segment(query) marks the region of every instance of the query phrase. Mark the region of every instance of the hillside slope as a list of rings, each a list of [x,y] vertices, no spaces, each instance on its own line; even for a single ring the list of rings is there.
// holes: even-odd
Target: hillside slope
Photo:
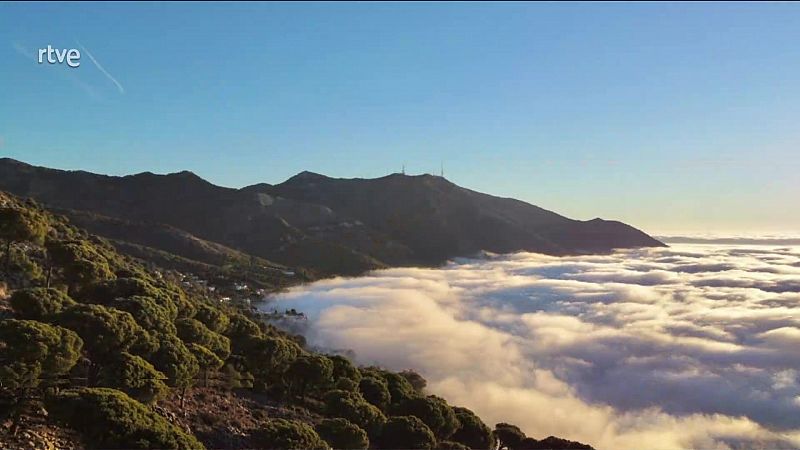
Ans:
[[[118,253],[107,241],[74,226],[68,219],[38,205],[0,191],[0,410],[0,448],[31,449],[51,448],[184,449],[222,448],[307,449],[491,449],[503,445],[515,450],[550,448],[591,449],[585,445],[557,438],[531,439],[515,426],[501,423],[493,431],[471,410],[453,405],[427,391],[425,380],[413,371],[393,372],[377,367],[358,367],[341,354],[325,354],[305,345],[305,339],[277,328],[268,322],[281,314],[259,315],[222,297],[218,292],[175,271],[153,268]],[[114,233],[124,232],[129,223],[110,220],[103,224]],[[230,251],[210,245],[222,253]]]

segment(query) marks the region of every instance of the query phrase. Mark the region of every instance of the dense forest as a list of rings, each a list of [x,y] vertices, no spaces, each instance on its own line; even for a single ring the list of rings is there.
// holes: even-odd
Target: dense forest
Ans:
[[[0,416],[0,448],[31,448],[198,449],[206,448],[321,449],[494,449],[591,448],[581,444],[551,437],[540,441],[527,436],[512,424],[498,424],[492,429],[469,409],[452,405],[426,391],[425,379],[413,371],[394,372],[378,367],[357,367],[346,355],[321,353],[307,346],[303,338],[274,327],[249,308],[224,297],[187,272],[160,269],[154,264],[120,254],[110,242],[85,232],[33,202],[0,192]]]

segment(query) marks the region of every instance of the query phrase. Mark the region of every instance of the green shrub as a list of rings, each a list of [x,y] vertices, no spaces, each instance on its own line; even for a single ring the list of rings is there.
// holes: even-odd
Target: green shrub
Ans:
[[[335,385],[342,380],[350,380],[353,382],[347,384],[355,387],[348,390],[353,390],[357,388],[361,380],[362,376],[359,370],[350,360],[343,356],[339,355],[332,355],[328,357],[333,364],[333,371],[332,376]]]
[[[217,357],[213,352],[198,344],[192,343],[187,347],[194,356],[198,363],[199,368],[202,375],[202,383],[203,387],[208,385],[209,374],[218,370],[224,365],[224,361]]]
[[[72,294],[95,283],[115,278],[108,261],[91,242],[83,240],[69,241],[61,241],[55,240],[46,242],[47,251],[50,258],[63,272],[64,281],[70,286],[70,293]]]
[[[500,445],[507,447],[510,449],[518,448],[522,440],[526,438],[525,433],[521,431],[519,427],[506,423],[497,423],[494,432],[494,437],[500,441]]]
[[[174,321],[178,316],[179,302],[175,300],[179,295],[167,289],[158,287],[145,279],[134,277],[123,277],[104,281],[89,286],[82,294],[85,301],[92,303],[97,303],[106,305],[118,299],[127,299],[135,297],[148,297],[167,314],[170,322]]]
[[[379,440],[380,448],[387,449],[433,449],[436,443],[436,440],[432,432],[425,423],[413,416],[395,416],[388,419],[384,426]]]
[[[115,299],[110,305],[115,308],[130,313],[134,318],[138,324],[146,330],[169,334],[176,334],[177,332],[174,322],[174,312],[171,312],[169,308],[158,303],[155,298],[146,296],[137,295],[131,297]]]
[[[58,324],[74,331],[82,338],[91,357],[99,361],[110,359],[121,352],[127,351],[145,331],[136,322],[130,313],[99,305],[77,304],[66,309],[60,313],[57,319]]]
[[[12,308],[19,317],[33,320],[44,321],[59,313],[65,308],[74,305],[74,301],[64,293],[58,290],[50,288],[31,288],[14,291],[10,299],[10,303]]]
[[[165,383],[166,376],[154,368],[150,363],[138,356],[123,352],[113,361],[103,366],[98,375],[99,386],[119,389],[135,399],[143,403],[153,403],[165,395],[168,389]]]
[[[291,363],[302,351],[295,343],[287,339],[276,337],[255,338],[248,346],[245,356],[247,365],[250,372],[254,375],[256,383],[263,387],[272,384],[280,383],[283,379],[283,375]]]
[[[262,333],[257,323],[251,320],[243,314],[237,313],[229,316],[229,322],[226,330],[225,331],[225,335],[235,341],[245,340],[249,338],[253,338],[260,337]]]
[[[119,391],[107,388],[84,388],[65,391],[46,399],[46,407],[51,417],[63,424],[78,431],[92,448],[141,449],[165,449],[186,450],[201,449],[205,447],[191,435],[184,432],[153,411]]]
[[[392,401],[392,404],[397,405],[409,399],[417,396],[416,392],[413,387],[406,378],[396,373],[390,372],[384,372],[383,376],[387,383],[390,393]]]
[[[201,322],[210,330],[216,333],[224,333],[229,325],[230,321],[229,317],[222,311],[209,305],[201,304],[197,306],[194,318]]]
[[[400,372],[399,371],[399,375],[406,379],[413,388],[415,392],[419,395],[424,395],[424,390],[427,385],[427,381],[418,373],[412,370],[404,370]]]
[[[46,233],[49,226],[46,217],[34,209],[30,208],[5,207],[0,207],[0,240],[4,241],[4,268],[8,269],[10,263],[11,249],[11,244],[14,242],[26,241],[38,244],[43,242]]]
[[[167,385],[174,387],[186,387],[191,386],[195,377],[198,373],[200,369],[196,358],[179,338],[173,335],[159,335],[159,348],[153,355],[150,360],[156,369],[163,373],[168,378]]]
[[[325,419],[319,424],[315,428],[320,437],[323,439],[335,449],[367,449],[369,446],[369,440],[366,431],[345,419],[341,418],[334,418],[332,419]]]
[[[364,376],[359,383],[359,390],[365,399],[370,403],[378,408],[383,412],[387,412],[391,401],[391,397],[388,389],[388,385],[385,379],[372,376]]]
[[[36,321],[5,319],[0,322],[0,362],[0,386],[8,388],[33,387],[39,385],[42,377],[54,378],[66,374],[78,361],[83,343],[79,336],[71,330]]]
[[[197,320],[188,318],[185,318],[176,320],[176,325],[178,336],[184,341],[188,343],[196,343],[205,347],[215,353],[221,360],[225,359],[231,354],[230,339],[224,336],[214,332],[207,328],[204,324]]]
[[[222,381],[227,389],[244,388],[252,388],[254,383],[254,378],[247,368],[247,364],[243,357],[236,355],[232,355],[225,362],[220,372]]]
[[[346,419],[367,431],[369,437],[374,437],[378,435],[386,419],[383,413],[376,407],[367,402],[359,393],[347,391],[334,390],[329,392],[325,396],[325,412],[327,416],[335,418],[338,417]]]
[[[195,357],[201,370],[208,371],[215,371],[223,367],[224,361],[218,357],[215,353],[200,344],[190,343],[187,348]]]
[[[11,248],[10,264],[7,270],[8,273],[15,273],[21,275],[20,280],[24,286],[41,285],[46,279],[45,270],[39,265],[35,256],[36,250],[31,251],[27,248]]]
[[[463,444],[469,448],[477,450],[483,450],[490,449],[494,442],[490,428],[476,415],[469,409],[461,407],[454,407],[453,410],[459,422],[459,427],[450,438],[453,441]]]
[[[258,447],[267,449],[284,450],[301,450],[305,449],[314,450],[325,450],[329,448],[328,444],[316,433],[312,427],[302,422],[279,419],[273,419],[266,422],[263,428],[253,433],[253,437]]]
[[[415,416],[424,422],[431,430],[437,438],[443,440],[448,438],[457,430],[460,425],[452,408],[447,404],[445,400],[435,396],[430,396],[426,397],[417,397],[406,400],[397,408],[397,413],[402,415]]]
[[[305,353],[298,356],[290,365],[287,370],[287,377],[291,380],[294,391],[302,397],[305,395],[308,387],[326,387],[330,385],[333,369],[333,363],[330,359],[323,355]]]
[[[341,378],[334,383],[333,389],[337,390],[341,390],[354,392],[358,391],[358,384],[354,380],[345,378]]]

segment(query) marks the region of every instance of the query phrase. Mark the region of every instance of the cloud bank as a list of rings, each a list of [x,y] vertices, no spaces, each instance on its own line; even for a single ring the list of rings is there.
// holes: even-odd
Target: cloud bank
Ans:
[[[800,448],[800,246],[678,245],[671,248],[624,251],[609,255],[559,258],[527,253],[493,256],[483,260],[461,259],[439,269],[402,268],[379,271],[363,278],[327,280],[294,289],[276,299],[280,308],[295,308],[307,313],[311,322],[306,335],[312,344],[322,347],[354,350],[359,363],[381,365],[398,370],[412,367],[428,378],[428,390],[475,411],[490,424],[502,421],[514,423],[535,438],[555,435],[592,444],[599,449],[675,449]]]

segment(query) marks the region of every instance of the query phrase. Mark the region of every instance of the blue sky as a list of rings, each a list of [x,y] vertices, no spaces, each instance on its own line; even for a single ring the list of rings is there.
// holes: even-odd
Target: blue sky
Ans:
[[[579,219],[618,218],[655,233],[686,232],[722,233],[800,231],[800,125],[800,4],[732,4],[390,3],[316,4],[91,3],[0,3],[0,154],[45,166],[118,174],[191,170],[217,184],[237,187],[260,182],[277,183],[304,169],[342,177],[375,177],[398,171],[404,162],[409,173],[436,172],[443,160],[447,177],[458,184],[498,195],[516,197]],[[30,59],[40,47],[79,48],[79,41],[123,88],[124,93],[83,54],[80,68],[38,64]]]

